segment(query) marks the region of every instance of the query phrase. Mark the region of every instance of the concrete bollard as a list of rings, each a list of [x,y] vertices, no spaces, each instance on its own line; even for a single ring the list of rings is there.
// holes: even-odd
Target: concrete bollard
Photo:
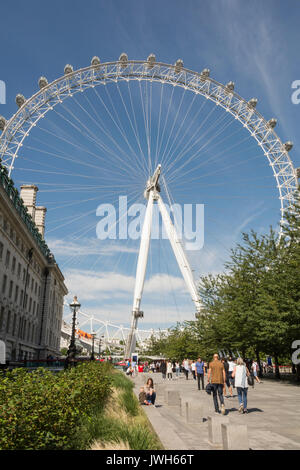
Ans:
[[[208,419],[208,438],[209,442],[212,446],[216,446],[222,448],[223,446],[221,424],[229,424],[229,418],[224,416],[209,416]]]
[[[204,408],[203,404],[195,403],[186,401],[184,405],[184,410],[181,411],[181,415],[184,414],[187,423],[202,423],[204,418]]]
[[[172,406],[177,406],[181,407],[181,401],[179,392],[174,390],[167,390],[169,389],[165,390],[165,401],[167,405]]]
[[[221,427],[222,436],[223,450],[249,450],[248,431],[246,425],[242,425],[224,424],[222,422]]]
[[[185,407],[186,399],[180,398],[179,414],[182,416],[184,416],[185,411]]]

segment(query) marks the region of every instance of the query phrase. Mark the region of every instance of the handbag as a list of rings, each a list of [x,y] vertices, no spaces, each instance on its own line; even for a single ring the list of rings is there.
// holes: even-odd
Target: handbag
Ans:
[[[248,381],[248,385],[253,386],[254,386],[254,378],[252,374],[251,374],[247,377]]]
[[[209,383],[207,384],[205,389],[208,394],[211,395],[212,391],[213,393],[214,388],[213,384]]]

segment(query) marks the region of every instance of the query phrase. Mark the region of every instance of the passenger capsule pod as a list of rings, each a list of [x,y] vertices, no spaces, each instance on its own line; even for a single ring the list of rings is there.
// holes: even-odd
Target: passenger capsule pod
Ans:
[[[248,101],[248,105],[253,108],[257,108],[256,107],[258,101],[257,98],[253,98]]]
[[[290,141],[286,141],[288,142],[284,143],[284,148],[288,153],[293,147],[293,143]]]
[[[94,56],[91,61],[91,65],[95,67],[100,65],[101,61],[100,63],[100,58],[98,56]]]
[[[73,72],[73,66],[69,64],[67,64],[64,69],[64,73],[65,75],[69,74]]]
[[[226,85],[226,89],[230,91],[233,91],[235,86],[235,83],[232,81],[228,82]]]
[[[128,64],[128,57],[126,53],[122,53],[119,58],[119,62],[120,62],[122,67],[125,68]]]
[[[268,121],[268,125],[272,128],[276,128],[275,127],[277,123],[277,119],[273,118],[272,118]]]
[[[183,65],[183,61],[182,59],[178,59],[175,64],[175,73],[180,73],[182,71]]]
[[[207,69],[202,70],[202,72],[200,74],[201,79],[205,79],[204,80],[209,77],[210,73],[210,70],[206,68]]]
[[[148,56],[147,60],[147,64],[148,68],[153,68],[154,65],[156,61],[156,58],[154,54],[152,53]]]
[[[19,108],[21,108],[26,101],[25,97],[21,94],[18,94],[16,97],[16,103]]]
[[[40,89],[42,89],[48,85],[48,80],[44,77],[43,76],[39,78],[38,84]]]
[[[296,172],[296,176],[299,180],[300,176],[300,168],[299,167],[295,170]]]
[[[0,116],[0,130],[3,131],[6,125],[6,119],[2,116]]]

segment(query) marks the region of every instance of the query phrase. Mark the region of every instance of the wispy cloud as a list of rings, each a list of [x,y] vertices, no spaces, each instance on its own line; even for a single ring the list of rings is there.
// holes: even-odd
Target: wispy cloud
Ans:
[[[65,271],[65,279],[66,285],[82,299],[86,301],[91,300],[96,300],[100,302],[107,300],[117,299],[127,295],[130,299],[133,295],[135,282],[135,277],[114,272],[98,272],[87,270],[70,269]],[[153,298],[176,291],[177,295],[186,294],[186,287],[182,278],[165,274],[158,274],[153,276],[145,282],[144,291],[145,295],[150,294]]]
[[[286,106],[286,96],[281,87],[289,86],[286,71],[289,70],[288,57],[285,50],[282,26],[268,6],[263,2],[257,2],[258,11],[254,9],[255,2],[241,4],[239,0],[223,0],[219,2],[211,2],[212,10],[218,10],[216,17],[216,27],[221,34],[226,48],[230,45],[230,52],[227,56],[228,61],[245,79],[253,84],[253,95],[257,89],[258,98],[267,99],[269,107],[275,118],[280,119],[281,129],[289,136],[289,127],[284,116],[283,110]],[[258,108],[264,106],[258,102]]]
[[[53,252],[57,256],[73,256],[73,255],[85,257],[91,255],[113,256],[118,253],[137,253],[139,249],[132,247],[126,246],[126,244],[119,243],[111,241],[106,242],[93,238],[80,238],[80,240],[73,241],[72,239],[65,238],[63,239],[48,239],[47,242],[49,247]]]

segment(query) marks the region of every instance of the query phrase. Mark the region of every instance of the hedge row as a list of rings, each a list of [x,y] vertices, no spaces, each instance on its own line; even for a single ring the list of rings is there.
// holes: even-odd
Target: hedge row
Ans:
[[[91,418],[95,411],[103,408],[111,391],[111,366],[106,363],[102,364],[96,363],[80,363],[76,367],[55,374],[42,368],[29,372],[23,369],[16,369],[5,374],[1,373],[0,378],[0,450],[7,450],[24,449],[45,450],[72,449],[74,445],[74,439],[83,419]]]

